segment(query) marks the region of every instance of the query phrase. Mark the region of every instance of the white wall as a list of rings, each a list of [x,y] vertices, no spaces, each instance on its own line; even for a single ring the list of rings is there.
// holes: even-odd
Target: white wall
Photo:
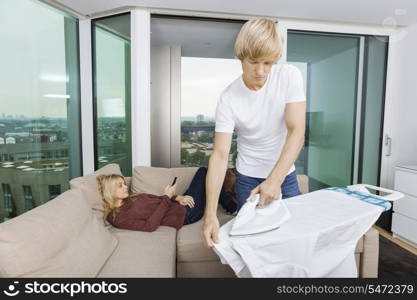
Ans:
[[[152,46],[151,49],[151,165],[155,167],[163,167],[170,166],[170,149],[166,145],[170,145],[171,127],[171,112],[170,108],[171,104],[171,64],[170,60],[171,52],[169,44],[164,46]]]
[[[181,73],[181,47],[176,45],[159,45],[157,46],[152,46],[151,57],[151,165],[155,167],[179,167],[181,164],[180,159],[181,127],[180,114],[181,116],[180,97],[181,87],[180,83]]]
[[[389,186],[393,188],[393,175],[395,165],[411,163],[417,164],[417,76],[416,72],[417,68],[417,23],[412,26],[406,27],[399,35],[398,40],[394,40],[395,46],[394,66],[392,79],[394,87],[393,94],[393,108],[392,131],[391,135],[393,139],[392,144],[392,156],[389,168],[390,175],[389,180]]]

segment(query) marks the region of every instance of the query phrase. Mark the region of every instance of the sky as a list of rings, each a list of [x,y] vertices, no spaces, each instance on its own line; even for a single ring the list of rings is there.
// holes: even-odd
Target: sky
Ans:
[[[182,57],[181,64],[181,116],[195,116],[199,114],[213,118],[215,115],[216,104],[222,91],[234,80],[242,74],[242,70],[240,61],[236,59],[197,58],[195,57]]]
[[[26,0],[0,0],[0,114],[13,115],[23,115],[31,117],[47,116],[52,117],[66,117],[66,98],[55,98],[50,95],[65,95],[66,91],[65,59],[64,42],[64,17],[56,11],[34,1]]]

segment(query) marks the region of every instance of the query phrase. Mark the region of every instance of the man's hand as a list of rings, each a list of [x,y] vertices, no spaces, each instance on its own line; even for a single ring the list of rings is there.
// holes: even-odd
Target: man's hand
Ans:
[[[183,206],[185,206],[187,205],[192,208],[195,204],[193,197],[191,196],[185,195],[187,196],[182,196],[178,195],[175,200],[180,204]]]
[[[204,243],[207,248],[211,248],[215,245],[213,244],[219,242],[218,236],[219,226],[219,222],[217,216],[213,215],[215,216],[205,216],[204,219],[203,230],[202,228],[201,236]]]
[[[260,194],[260,199],[258,203],[258,206],[262,206],[274,200],[279,198],[281,194],[281,185],[274,182],[267,178],[265,181],[264,181],[254,189],[251,191],[250,196],[252,196],[256,194]]]

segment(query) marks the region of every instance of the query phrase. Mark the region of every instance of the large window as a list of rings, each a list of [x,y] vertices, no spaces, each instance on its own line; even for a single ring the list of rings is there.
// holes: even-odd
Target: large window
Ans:
[[[213,144],[215,124],[215,111],[217,102],[222,91],[231,83],[242,74],[241,62],[234,58],[234,42],[244,21],[201,18],[186,18],[171,16],[153,15],[151,21],[151,97],[152,165],[160,167],[174,167],[207,166],[210,155],[213,150]],[[236,135],[233,135],[228,167],[233,167],[237,156]]]
[[[181,62],[181,165],[186,167],[191,166],[208,166],[208,161],[213,149],[216,104],[222,91],[234,80],[241,75],[242,71],[240,60],[234,59],[204,58],[196,57],[182,57]],[[236,135],[234,132],[233,137],[228,166],[234,168],[237,155]]]
[[[130,14],[125,14],[96,20],[93,22],[94,76],[95,129],[95,167],[96,169],[110,163],[118,163],[124,175],[130,176],[132,168],[131,151],[130,74]]]
[[[0,52],[0,182],[4,191],[0,194],[0,203],[5,203],[0,208],[0,222],[23,213],[34,206],[29,199],[29,186],[32,197],[40,204],[48,201],[48,185],[61,185],[63,191],[69,188],[68,183],[70,179],[81,175],[79,91],[78,28],[78,20],[40,2],[28,0],[1,0],[0,5]]]

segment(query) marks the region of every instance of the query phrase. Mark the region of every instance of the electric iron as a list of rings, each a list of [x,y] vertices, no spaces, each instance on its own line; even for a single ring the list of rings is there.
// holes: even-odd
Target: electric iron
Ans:
[[[229,234],[231,236],[238,236],[256,234],[262,233],[278,229],[282,224],[290,219],[291,215],[284,201],[282,201],[282,194],[279,200],[275,200],[268,203],[261,207],[257,206],[260,198],[260,194],[255,194],[247,199],[245,204],[244,204],[235,218],[232,228]]]

